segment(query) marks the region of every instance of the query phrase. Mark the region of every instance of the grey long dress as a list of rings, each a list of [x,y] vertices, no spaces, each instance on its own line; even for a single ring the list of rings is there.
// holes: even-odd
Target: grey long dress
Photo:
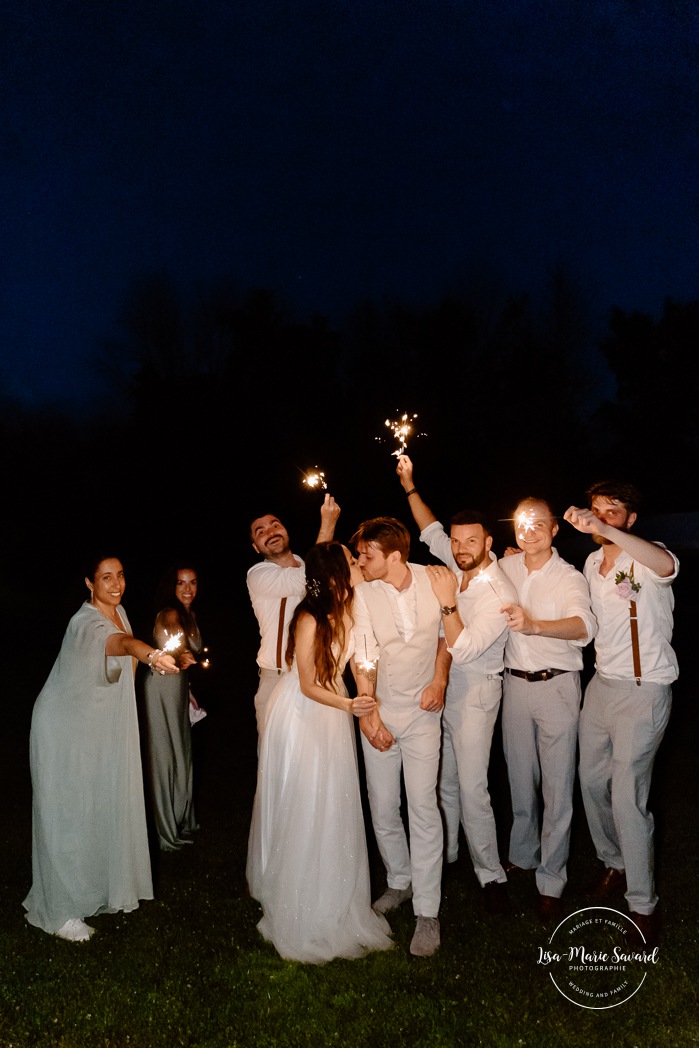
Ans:
[[[154,820],[160,849],[166,851],[176,850],[184,843],[182,836],[198,829],[193,804],[193,778],[191,728],[189,717],[189,674],[184,670],[179,675],[163,676],[153,672],[147,673],[144,684],[144,710],[147,729],[146,764]],[[187,647],[196,654],[201,650],[201,638],[198,632],[187,636]],[[162,644],[165,638],[156,632],[156,643]]]
[[[30,737],[30,757],[33,791],[32,888],[24,902],[28,922],[53,934],[69,919],[138,908],[139,899],[153,899],[144,801],[132,657],[106,657],[106,639],[118,629],[93,606],[86,602],[70,621],[56,662],[35,704]],[[125,612],[119,608],[125,631],[131,633]]]

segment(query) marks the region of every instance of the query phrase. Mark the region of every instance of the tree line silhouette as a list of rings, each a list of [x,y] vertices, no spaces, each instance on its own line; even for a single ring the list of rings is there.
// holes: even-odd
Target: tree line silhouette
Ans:
[[[694,362],[699,342],[699,301],[666,301],[659,317],[613,308],[605,336],[596,337],[583,298],[561,267],[553,274],[546,301],[537,305],[526,295],[504,295],[494,286],[446,295],[433,305],[418,307],[394,300],[358,303],[340,326],[319,315],[300,322],[271,289],[241,290],[230,282],[183,294],[165,274],[136,280],[124,298],[119,335],[102,343],[98,362],[122,411],[80,421],[49,412],[28,412],[6,402],[1,427],[10,509],[6,517],[9,547],[78,550],[99,531],[138,549],[141,559],[159,558],[186,542],[209,548],[244,548],[246,521],[257,512],[277,511],[310,534],[316,513],[301,485],[301,471],[319,464],[338,500],[352,507],[352,522],[381,512],[409,518],[394,474],[393,441],[383,422],[405,411],[419,415],[409,448],[423,492],[442,518],[464,506],[480,506],[505,519],[520,496],[538,492],[560,508],[581,498],[586,484],[602,476],[621,475],[640,486],[648,508],[665,512],[696,509],[699,501],[696,478],[698,378]]]

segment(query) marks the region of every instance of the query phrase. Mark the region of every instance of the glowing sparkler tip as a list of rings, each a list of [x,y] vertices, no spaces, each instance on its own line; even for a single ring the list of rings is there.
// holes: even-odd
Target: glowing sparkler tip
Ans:
[[[308,489],[320,489],[327,490],[327,483],[325,477],[325,473],[316,466],[314,470],[311,470],[304,474],[303,483]]]
[[[182,631],[169,636],[162,649],[165,652],[171,652],[177,650],[181,644],[183,636]]]

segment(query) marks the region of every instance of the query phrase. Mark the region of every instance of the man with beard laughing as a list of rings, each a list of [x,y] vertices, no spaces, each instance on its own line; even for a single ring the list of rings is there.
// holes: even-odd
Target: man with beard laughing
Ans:
[[[280,677],[290,670],[285,661],[289,624],[295,608],[305,595],[306,581],[303,560],[291,552],[288,531],[274,514],[265,514],[254,519],[249,526],[253,549],[265,559],[254,565],[247,572],[247,586],[260,631],[260,646],[257,657],[260,681],[255,698],[258,738],[262,736],[268,700]],[[326,493],[320,512],[321,523],[316,542],[331,541],[341,511],[333,497]]]

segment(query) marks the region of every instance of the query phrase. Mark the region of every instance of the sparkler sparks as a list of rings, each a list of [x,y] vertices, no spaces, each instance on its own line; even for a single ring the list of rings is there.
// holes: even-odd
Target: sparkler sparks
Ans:
[[[534,517],[534,511],[530,509],[529,513],[521,512],[517,515],[516,522],[518,528],[526,532],[535,530]]]
[[[485,570],[481,568],[477,576],[471,582],[482,584],[488,584],[495,595],[496,595],[501,602],[503,600],[494,585],[491,579],[485,571]]]
[[[364,659],[355,659],[358,673],[365,675],[370,682],[374,682],[376,678],[376,670],[378,662],[378,657],[372,660],[368,659],[368,654],[366,637],[365,635],[364,641],[365,651],[365,655]]]
[[[304,486],[311,490],[327,490],[327,483],[325,477],[325,473],[316,466],[313,470],[309,470],[303,474],[303,482]]]
[[[391,453],[394,456],[399,457],[406,452],[408,438],[413,431],[413,421],[418,418],[418,414],[412,414],[404,413],[392,422],[389,418],[385,420],[385,426],[391,430],[391,432],[398,443],[398,447]],[[383,438],[377,436],[376,440],[382,440]],[[421,436],[427,435],[422,433],[416,435]]]
[[[175,651],[180,647],[183,637],[182,632],[178,632],[169,637],[162,647],[162,650],[167,653],[171,653]]]

